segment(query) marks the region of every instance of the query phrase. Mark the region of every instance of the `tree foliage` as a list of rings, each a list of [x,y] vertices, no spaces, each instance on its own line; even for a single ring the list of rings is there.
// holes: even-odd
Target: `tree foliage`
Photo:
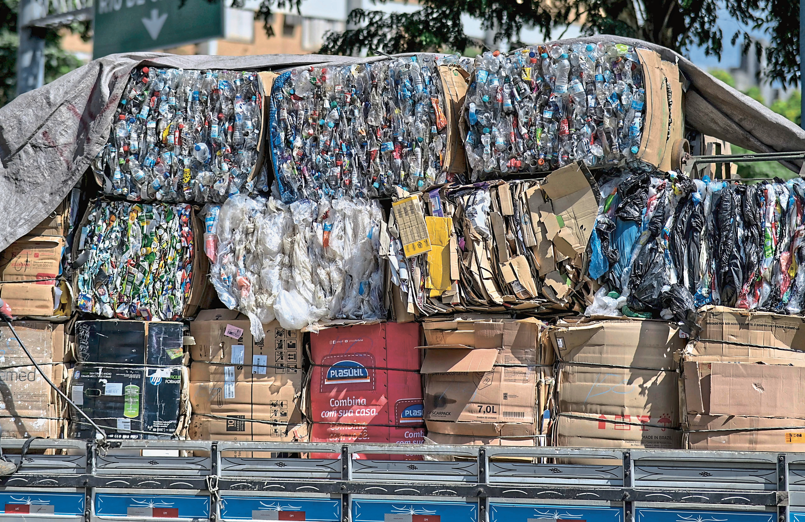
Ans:
[[[16,76],[17,54],[19,43],[19,38],[17,34],[17,15],[19,0],[0,0],[0,106],[4,105],[14,98],[16,93]],[[45,83],[52,81],[62,75],[80,66],[81,62],[73,55],[62,50],[59,45],[61,38],[59,34],[53,31],[46,31],[42,34],[45,39]],[[78,32],[87,32],[85,24],[73,28]]]
[[[569,24],[580,25],[583,34],[611,34],[641,39],[683,52],[695,46],[702,47],[706,53],[720,58],[725,43],[738,44],[747,52],[764,53],[767,65],[764,75],[766,79],[797,86],[799,74],[798,56],[799,44],[799,2],[788,0],[552,0],[548,1],[522,0],[418,0],[419,11],[391,13],[369,9],[356,9],[349,15],[347,24],[358,28],[328,35],[321,52],[333,54],[354,54],[367,51],[391,53],[417,51],[441,51],[462,52],[481,43],[466,35],[462,17],[470,16],[480,20],[483,30],[494,30],[496,42],[507,41],[518,47],[523,29],[536,28],[544,33],[547,40],[562,36],[562,31]],[[302,0],[262,0],[260,13],[269,29],[268,21],[275,7],[298,8]],[[718,18],[726,13],[738,21],[743,28],[735,32],[725,33]],[[762,32],[770,45],[764,49],[748,32]],[[370,0],[376,4],[394,0]]]

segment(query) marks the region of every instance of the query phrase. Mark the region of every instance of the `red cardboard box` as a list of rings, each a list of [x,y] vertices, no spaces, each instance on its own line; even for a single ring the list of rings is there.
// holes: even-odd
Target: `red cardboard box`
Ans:
[[[382,443],[405,444],[424,444],[425,428],[411,427],[366,426],[339,424],[321,424],[317,423],[312,426],[310,437],[310,442],[337,443]],[[402,454],[396,455],[356,454],[356,458],[361,459],[371,458],[375,460],[422,460],[420,455],[406,455]],[[310,458],[333,459],[338,458],[337,454],[311,454]]]
[[[311,420],[315,423],[385,426],[421,426],[423,422],[423,403],[420,371],[420,326],[416,323],[384,323],[372,325],[361,325],[328,329],[311,336],[312,369],[309,388]]]

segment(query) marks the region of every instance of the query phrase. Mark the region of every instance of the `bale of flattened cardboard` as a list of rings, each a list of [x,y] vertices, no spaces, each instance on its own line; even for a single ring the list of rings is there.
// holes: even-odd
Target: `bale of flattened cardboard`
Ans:
[[[381,252],[390,262],[389,300],[395,317],[422,316],[460,312],[500,312],[510,310],[525,312],[541,312],[553,310],[583,310],[583,295],[592,293],[583,271],[587,261],[587,245],[595,222],[600,196],[596,182],[583,165],[571,164],[556,171],[541,180],[499,181],[473,185],[441,187],[422,194],[402,194],[393,204]]]
[[[28,438],[32,437],[57,438],[64,421],[61,400],[32,364],[8,326],[2,325],[0,329],[0,342],[3,347],[0,365],[0,438]],[[20,339],[36,361],[56,386],[60,386],[65,377],[65,345],[64,326],[41,321],[15,322],[15,329]]]
[[[556,446],[574,447],[672,449],[681,447],[678,408],[678,366],[675,355],[685,346],[676,327],[664,321],[636,320],[581,321],[574,325],[559,325],[549,330],[549,336],[556,354],[557,372],[555,422],[553,437]]]
[[[189,394],[193,410],[188,433],[192,440],[260,441],[282,442],[307,440],[307,427],[303,420],[302,410],[303,364],[303,332],[282,329],[277,322],[264,325],[266,335],[262,341],[256,341],[251,333],[249,319],[234,310],[203,310],[189,326],[194,342],[190,350],[191,358]]]
[[[682,384],[684,441],[688,449],[751,451],[805,451],[805,392],[802,387],[805,377],[805,318],[800,317],[719,307],[713,307],[704,311],[700,319],[701,332],[698,338],[687,345],[682,356],[683,379]]]
[[[535,319],[502,319],[491,316],[464,316],[451,319],[426,321],[423,325],[426,342],[422,373],[425,377],[425,419],[430,441],[443,444],[522,446],[544,445],[547,426],[540,421],[551,393],[553,354],[541,341],[544,324]]]

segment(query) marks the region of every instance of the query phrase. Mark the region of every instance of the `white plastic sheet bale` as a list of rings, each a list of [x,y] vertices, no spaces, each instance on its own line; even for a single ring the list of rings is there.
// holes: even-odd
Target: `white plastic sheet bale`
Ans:
[[[287,206],[278,200],[235,196],[220,207],[216,224],[217,248],[212,260],[211,278],[221,300],[229,308],[238,310],[250,317],[252,334],[259,340],[264,336],[262,324],[277,319],[285,329],[300,329],[325,320],[348,319],[381,319],[385,317],[383,302],[383,271],[379,256],[382,213],[376,201],[338,199],[317,201],[302,200]]]

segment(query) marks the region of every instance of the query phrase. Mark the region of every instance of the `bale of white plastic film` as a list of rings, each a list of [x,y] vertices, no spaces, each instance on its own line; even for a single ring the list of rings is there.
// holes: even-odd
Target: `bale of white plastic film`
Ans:
[[[383,272],[379,256],[382,211],[376,201],[352,201],[344,199],[302,200],[288,206],[275,199],[251,198],[235,195],[220,208],[214,228],[217,238],[211,273],[212,282],[222,302],[231,309],[236,309],[250,317],[252,334],[259,340],[264,336],[262,325],[276,319],[285,329],[300,329],[330,320],[353,319],[381,319],[385,317],[383,302]]]

